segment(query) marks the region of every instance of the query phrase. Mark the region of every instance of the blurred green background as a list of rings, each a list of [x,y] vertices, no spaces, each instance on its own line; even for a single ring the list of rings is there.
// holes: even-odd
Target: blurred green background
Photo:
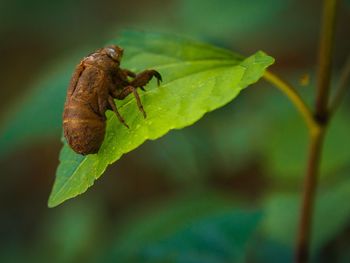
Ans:
[[[314,89],[321,6],[321,1],[281,0],[173,0],[169,1],[153,0],[86,1],[0,0],[0,7],[0,112],[0,163],[2,168],[0,190],[0,262],[220,262],[291,262],[307,146],[307,133],[302,120],[288,100],[263,80],[246,90],[232,103],[206,116],[193,126],[179,131],[173,131],[159,140],[147,142],[110,167],[102,178],[85,194],[53,209],[47,209],[47,201],[54,179],[60,147],[62,99],[56,98],[60,107],[49,107],[54,98],[39,98],[40,90],[56,85],[66,88],[70,76],[66,76],[59,82],[57,76],[75,66],[83,56],[118,36],[120,30],[129,29],[177,33],[200,39],[247,55],[261,49],[277,59],[273,69],[295,85],[311,104]],[[313,262],[350,262],[350,207],[347,201],[350,197],[350,146],[349,97],[346,97],[327,135],[314,225]],[[339,12],[334,59],[334,85],[341,68],[350,52],[350,1],[342,1]],[[17,113],[18,106],[25,105],[29,113],[35,113],[36,104],[47,105],[47,113],[53,120],[49,123],[40,123],[34,115]],[[311,80],[305,85],[301,80],[307,74]],[[36,97],[36,103],[25,103]]]

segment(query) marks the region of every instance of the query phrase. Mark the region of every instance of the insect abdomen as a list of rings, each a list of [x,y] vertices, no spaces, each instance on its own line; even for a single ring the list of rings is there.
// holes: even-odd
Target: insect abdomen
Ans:
[[[74,151],[83,155],[92,154],[97,153],[103,141],[105,133],[105,126],[106,128],[105,118],[100,116],[93,111],[88,105],[72,101],[67,103],[64,110],[63,119],[63,123],[64,135],[67,141],[70,146]]]

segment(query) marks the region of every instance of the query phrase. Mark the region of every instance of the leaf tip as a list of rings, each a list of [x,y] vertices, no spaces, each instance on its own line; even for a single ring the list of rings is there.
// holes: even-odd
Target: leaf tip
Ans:
[[[62,201],[56,200],[56,198],[51,194],[53,193],[51,193],[47,204],[48,208],[53,208],[57,206],[62,203]]]
[[[256,59],[262,62],[266,65],[266,67],[270,66],[275,63],[275,58],[267,54],[266,52],[259,50],[256,54]]]

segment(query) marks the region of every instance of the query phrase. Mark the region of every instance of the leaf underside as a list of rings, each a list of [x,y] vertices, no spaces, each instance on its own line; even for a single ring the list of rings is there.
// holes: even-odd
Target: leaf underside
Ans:
[[[49,207],[53,207],[84,192],[101,176],[108,166],[116,161],[124,154],[136,148],[148,139],[154,140],[162,136],[172,129],[179,129],[191,125],[202,117],[205,113],[221,107],[235,98],[241,90],[257,81],[264,73],[265,69],[275,62],[273,58],[260,51],[245,59],[241,56],[224,49],[176,36],[135,32],[126,32],[116,41],[111,41],[125,48],[125,56],[122,62],[122,67],[138,72],[147,69],[155,69],[161,73],[164,82],[158,88],[154,80],[146,86],[147,92],[140,91],[140,96],[148,117],[144,119],[138,109],[135,100],[132,95],[121,101],[116,101],[121,114],[131,128],[127,129],[119,123],[113,112],[107,111],[107,125],[105,139],[98,154],[83,156],[74,153],[65,142],[60,155],[60,164],[57,170],[55,183],[48,203]]]

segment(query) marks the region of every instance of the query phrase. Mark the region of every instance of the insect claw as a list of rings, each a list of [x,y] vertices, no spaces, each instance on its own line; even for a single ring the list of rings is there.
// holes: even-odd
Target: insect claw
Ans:
[[[141,113],[142,113],[144,118],[146,119],[147,117],[147,115],[142,105],[143,104],[139,104],[139,109]]]
[[[126,122],[125,123],[124,117],[123,119],[120,115],[118,116],[117,114],[117,116],[119,120],[126,128],[130,129],[130,128]]]
[[[157,81],[157,85],[160,86],[161,81],[162,83],[162,78],[159,72],[155,71],[154,72],[154,76],[156,77]]]
[[[133,88],[133,93],[134,95],[139,109],[142,113],[145,119],[147,117],[146,114],[146,113],[143,107],[139,96],[137,92],[136,88],[131,87]]]

